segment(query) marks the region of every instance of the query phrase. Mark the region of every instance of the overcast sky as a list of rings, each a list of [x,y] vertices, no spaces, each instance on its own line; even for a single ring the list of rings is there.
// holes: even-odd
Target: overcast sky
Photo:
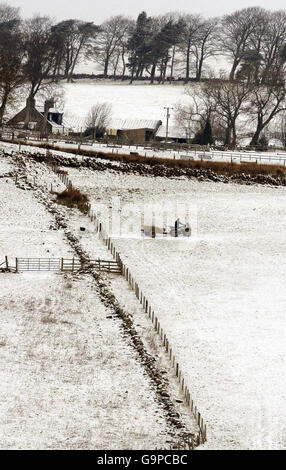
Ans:
[[[7,3],[12,6],[17,6],[21,7],[22,17],[31,17],[34,13],[47,14],[58,20],[76,18],[100,23],[112,15],[122,14],[136,18],[143,9],[150,15],[155,15],[165,13],[169,11],[182,11],[190,13],[201,13],[205,16],[219,16],[243,8],[251,6],[259,6],[274,10],[285,9],[285,0],[238,0],[235,4],[229,0],[145,0],[143,1],[133,0],[44,0],[8,0],[3,0],[3,3]]]

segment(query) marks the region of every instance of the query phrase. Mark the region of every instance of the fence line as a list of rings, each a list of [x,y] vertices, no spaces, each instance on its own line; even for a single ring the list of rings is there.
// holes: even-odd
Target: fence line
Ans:
[[[174,350],[165,332],[161,326],[157,316],[154,311],[149,302],[132,275],[129,268],[123,263],[119,253],[116,249],[113,241],[107,234],[102,223],[97,218],[95,212],[91,208],[90,203],[86,203],[85,208],[88,216],[92,222],[94,222],[99,237],[106,246],[120,267],[121,273],[129,284],[130,288],[134,291],[137,298],[142,306],[144,311],[152,322],[154,328],[159,337],[177,377],[186,403],[190,409],[194,417],[199,428],[199,443],[203,443],[207,441],[206,425],[193,401],[191,397],[190,391],[187,385],[180,366],[174,353]],[[52,170],[57,174],[65,185],[69,188],[74,189],[71,180],[64,174],[58,172],[59,166],[52,161],[50,161]]]
[[[136,150],[141,150],[140,156],[148,156],[146,150],[153,153],[153,157],[159,151],[169,152],[171,157],[176,158],[175,153],[178,153],[180,158],[189,160],[195,158],[202,160],[208,160],[219,161],[220,158],[226,158],[231,161],[239,159],[240,164],[244,162],[240,159],[247,158],[251,160],[244,163],[263,163],[263,161],[273,162],[277,165],[286,166],[286,156],[263,156],[263,151],[254,145],[251,151],[248,147],[242,148],[240,156],[236,155],[241,151],[234,149],[233,151],[221,150],[210,150],[207,146],[203,146],[187,143],[184,144],[174,143],[166,145],[166,143],[154,141],[150,147],[150,142],[138,143],[133,145],[129,144],[120,144],[104,142],[98,142],[100,151],[104,151],[104,147],[113,149],[111,153],[119,153],[118,149],[125,147],[127,152],[127,148],[136,147]],[[2,129],[2,140],[12,141],[19,144],[19,151],[22,144],[27,145],[37,145],[41,148],[45,148],[50,145],[54,147],[64,139],[66,144],[68,143],[78,147],[73,150],[81,150],[81,145],[94,145],[92,140],[85,141],[82,137],[78,138],[63,136],[57,137],[56,135],[50,136],[51,144],[48,145],[49,136],[32,135],[31,132],[8,129]],[[24,140],[15,141],[12,134],[19,134],[17,138],[21,136]],[[267,150],[284,150],[284,146],[279,147],[271,147]],[[65,149],[55,148],[55,150],[65,152]],[[38,141],[44,139],[48,141],[45,143]],[[193,152],[195,155],[188,155],[188,152]],[[282,139],[282,133],[280,138]]]

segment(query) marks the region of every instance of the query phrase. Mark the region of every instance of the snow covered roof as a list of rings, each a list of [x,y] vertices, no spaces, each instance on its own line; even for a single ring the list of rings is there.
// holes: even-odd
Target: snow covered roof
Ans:
[[[168,129],[168,137],[171,138],[179,138],[184,139],[187,137],[185,129],[179,127],[171,126]],[[161,125],[158,130],[156,134],[156,137],[166,138],[166,126]]]
[[[161,123],[162,122],[157,120],[139,119],[112,119],[109,125],[108,126],[109,129],[126,130],[141,129],[147,129],[154,130],[158,128],[158,127]]]
[[[86,117],[82,117],[71,115],[64,115],[63,122],[63,126],[71,129],[75,131],[81,131],[85,129],[86,127]]]
[[[111,119],[107,126],[108,129],[125,130],[141,129],[145,129],[156,130],[161,123],[162,122],[157,120],[125,119]],[[73,115],[64,115],[63,124],[65,127],[70,128],[74,130],[82,130],[86,128],[86,117],[82,117]]]

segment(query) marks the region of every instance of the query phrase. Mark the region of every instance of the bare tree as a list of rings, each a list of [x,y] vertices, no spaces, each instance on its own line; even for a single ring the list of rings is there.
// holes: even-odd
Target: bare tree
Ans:
[[[214,126],[216,105],[211,95],[207,91],[206,85],[204,85],[204,91],[201,87],[193,85],[186,87],[185,94],[190,100],[186,103],[182,104],[180,103],[175,106],[175,118],[178,126],[185,131],[187,138],[190,139],[192,135],[202,132],[208,120],[212,126]]]
[[[260,14],[261,9],[258,7],[252,7],[236,11],[229,15],[224,16],[221,23],[220,46],[221,54],[228,56],[232,61],[232,65],[229,77],[230,80],[234,80],[236,71],[246,51],[248,50],[250,42],[250,38],[254,31],[257,23],[257,18]]]
[[[86,132],[92,134],[94,140],[97,137],[102,137],[104,134],[108,125],[109,125],[111,118],[112,106],[106,102],[101,103],[97,103],[93,106],[91,108],[87,116],[86,121]]]
[[[284,86],[279,86],[276,84],[269,84],[258,86],[253,88],[250,98],[248,113],[256,123],[256,130],[249,145],[257,145],[260,137],[261,133],[278,114],[286,110],[286,91]]]
[[[113,75],[116,76],[119,69],[121,68],[121,75],[123,79],[126,69],[128,58],[128,43],[130,36],[134,30],[135,24],[134,20],[128,19],[130,18],[125,18],[125,27],[123,28],[121,36],[114,50],[113,56],[111,56],[111,63],[113,67]]]
[[[222,79],[203,84],[202,93],[207,101],[212,104],[214,111],[215,109],[216,120],[220,120],[223,124],[225,128],[225,145],[235,148],[237,139],[236,124],[239,114],[246,110],[251,90],[250,86],[246,83],[237,81],[230,82]]]
[[[81,59],[89,55],[92,48],[92,42],[95,38],[99,30],[99,27],[92,23],[74,19],[66,20],[52,26],[51,30],[53,35],[55,57],[54,70],[54,76],[57,77],[63,71],[64,78],[66,78],[68,82],[72,82],[72,77],[76,66]]]
[[[183,30],[184,23],[183,21],[183,17],[184,15],[180,12],[173,11],[175,12],[170,12],[162,16],[162,17],[164,24],[165,24],[171,21],[172,23],[180,26],[181,30],[174,39],[173,44],[171,48],[170,61],[170,76],[172,80],[174,76],[175,65],[179,62],[178,54],[179,46],[181,42],[181,34]]]
[[[203,21],[196,35],[193,47],[194,56],[195,58],[196,78],[197,82],[201,80],[202,72],[205,61],[208,57],[213,57],[217,53],[218,49],[218,26],[219,20],[216,18]]]
[[[107,19],[100,27],[100,32],[96,40],[96,44],[98,53],[97,54],[96,61],[102,65],[103,65],[104,69],[103,73],[105,78],[107,77],[110,63],[114,56],[119,59],[120,55],[122,51],[122,46],[126,44],[126,34],[129,34],[132,23],[133,24],[132,20],[121,15],[111,17],[108,21]]]
[[[24,31],[25,37],[24,43],[25,49],[25,59],[23,67],[24,74],[29,88],[24,127],[27,128],[29,124],[31,111],[36,94],[50,82],[54,79],[49,78],[53,69],[55,57],[51,29],[52,23],[50,17],[37,17],[37,16],[26,22]]]
[[[135,26],[135,22],[131,19],[130,22],[129,27],[127,27],[120,41],[119,46],[121,55],[122,73],[122,78],[123,80],[125,74],[128,61],[128,45],[129,39],[133,33]]]
[[[0,22],[3,23],[7,23],[13,21],[19,21],[20,19],[20,12],[19,14],[20,9],[16,7],[12,7],[6,3],[0,3]]]
[[[192,15],[188,14],[183,17],[183,24],[181,38],[180,42],[179,49],[184,58],[185,70],[185,81],[188,82],[190,78],[191,60],[193,53],[193,46],[197,43],[198,35],[200,29],[203,22],[203,18],[199,15]]]
[[[2,127],[3,119],[8,101],[14,100],[18,89],[24,83],[24,78],[22,69],[22,65],[24,54],[24,50],[23,37],[19,29],[19,19],[14,19],[2,22],[3,17],[0,17],[0,101],[0,125]],[[3,16],[6,20],[10,16],[10,9],[8,14]],[[0,10],[0,15],[3,10],[3,4]]]
[[[197,116],[193,106],[190,103],[186,105],[178,104],[175,105],[175,121],[177,125],[185,134],[188,143],[190,141],[193,135],[198,129],[199,124]]]
[[[282,79],[281,74],[283,74],[283,67],[285,63],[285,59],[281,54],[286,42],[286,12],[281,10],[282,11],[270,12],[268,14],[267,28],[264,33],[262,40],[263,68],[261,75],[262,75],[262,83],[265,83],[269,81],[273,81],[273,76],[275,75],[277,79]]]
[[[248,47],[243,57],[243,61],[242,68],[243,68],[248,80],[257,85],[259,84],[261,76],[261,67],[263,62],[264,52],[263,52],[265,37],[267,33],[269,22],[269,13],[267,10],[260,8],[259,10],[257,9],[255,26],[250,35],[249,40]]]
[[[150,83],[154,82],[156,70],[159,70],[159,82],[164,83],[166,76],[168,63],[172,56],[170,52],[173,47],[178,44],[183,24],[182,19],[174,23],[172,19],[171,19],[166,22],[167,18],[163,17],[153,19],[153,25],[151,39],[149,43],[149,51],[147,57],[148,58],[146,70],[150,75]]]

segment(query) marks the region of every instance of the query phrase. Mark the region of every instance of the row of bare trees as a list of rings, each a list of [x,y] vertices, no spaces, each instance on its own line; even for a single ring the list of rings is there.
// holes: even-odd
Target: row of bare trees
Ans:
[[[123,76],[126,72],[126,64],[130,72],[132,79],[148,75],[152,82],[156,73],[160,81],[164,81],[166,77],[181,76],[187,81],[194,79],[200,81],[203,74],[209,67],[208,59],[220,56],[226,59],[230,68],[229,76],[230,80],[240,77],[250,82],[263,83],[273,74],[279,75],[286,59],[286,10],[271,11],[258,7],[251,7],[236,11],[221,18],[205,18],[200,15],[175,12],[155,17],[150,17],[144,12],[140,13],[135,23],[130,18],[119,15],[112,17],[102,24],[94,43],[93,57],[94,61],[103,67],[103,75],[119,75],[119,70]]]
[[[219,18],[205,18],[201,15],[174,12],[158,16],[149,16],[144,11],[139,14],[137,20],[121,15],[111,17],[98,26],[91,22],[85,22],[75,19],[64,20],[54,25],[48,17],[50,40],[55,48],[53,66],[49,73],[71,81],[76,65],[82,60],[88,59],[101,68],[103,76],[123,76],[129,73],[134,78],[150,77],[152,82],[156,77],[163,81],[168,77],[181,76],[186,82],[192,79],[200,81],[204,73],[215,67],[215,58],[223,56],[230,69],[229,74],[230,81],[240,76],[250,82],[265,82],[270,74],[279,74],[286,60],[286,10],[271,11],[258,7],[249,7]],[[6,9],[15,14],[16,10],[6,5]]]
[[[237,129],[239,126],[240,131],[253,129],[250,145],[256,146],[263,133],[269,125],[278,115],[286,110],[286,88],[279,83],[269,81],[264,84],[250,84],[244,81],[238,80],[229,81],[222,77],[220,79],[212,80],[204,83],[195,90],[193,86],[188,88],[186,92],[189,98],[187,104],[179,104],[176,108],[176,119],[179,126],[185,130],[186,135],[190,138],[195,131],[199,134],[202,132],[207,122],[211,123],[214,137],[224,142],[224,144],[230,148],[235,148],[237,143]]]

